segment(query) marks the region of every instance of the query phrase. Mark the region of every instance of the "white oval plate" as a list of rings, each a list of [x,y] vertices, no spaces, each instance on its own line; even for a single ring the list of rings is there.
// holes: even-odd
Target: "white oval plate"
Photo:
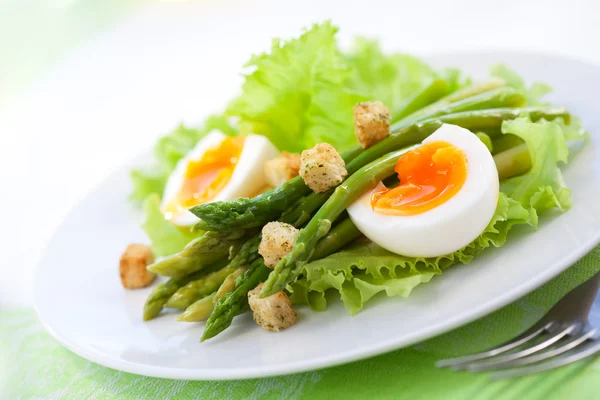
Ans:
[[[326,312],[316,314],[305,308],[299,309],[299,321],[292,329],[276,334],[264,331],[255,325],[249,314],[236,318],[231,328],[213,340],[199,343],[204,324],[176,323],[174,314],[167,314],[147,323],[140,320],[143,302],[151,289],[128,291],[121,287],[117,270],[118,258],[127,244],[146,240],[126,199],[130,190],[128,167],[114,173],[69,213],[51,241],[36,273],[34,286],[35,304],[41,321],[56,339],[76,353],[101,365],[141,375],[180,379],[240,379],[292,373],[326,367],[376,355],[421,341],[477,319],[523,296],[567,268],[600,242],[600,163],[596,155],[600,142],[596,95],[600,92],[600,68],[579,62],[557,57],[504,52],[446,55],[431,57],[430,61],[440,66],[457,66],[478,77],[486,76],[488,64],[505,62],[529,79],[550,83],[555,89],[551,100],[564,105],[581,117],[595,140],[565,169],[564,176],[573,193],[573,208],[565,214],[543,220],[539,231],[513,232],[504,248],[487,251],[467,266],[458,266],[416,289],[409,298],[378,298],[356,317],[348,316],[340,302],[334,302]]]

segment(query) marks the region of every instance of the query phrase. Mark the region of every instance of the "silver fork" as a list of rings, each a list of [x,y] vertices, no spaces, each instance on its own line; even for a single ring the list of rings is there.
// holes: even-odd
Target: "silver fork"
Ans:
[[[571,291],[563,298],[535,325],[512,341],[490,350],[456,358],[441,360],[436,363],[436,367],[448,367],[457,371],[464,370],[472,372],[501,370],[492,375],[491,379],[503,379],[532,374],[566,365],[600,353],[600,271],[592,278]]]

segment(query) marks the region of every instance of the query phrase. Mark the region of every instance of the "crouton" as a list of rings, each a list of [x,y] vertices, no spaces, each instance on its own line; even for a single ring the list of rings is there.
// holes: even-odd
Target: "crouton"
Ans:
[[[265,163],[265,177],[267,181],[272,187],[276,187],[299,175],[300,161],[300,154],[296,153],[289,153],[283,150],[280,156]]]
[[[120,277],[123,287],[130,289],[141,288],[148,286],[153,282],[156,276],[155,274],[147,270],[146,267],[154,262],[154,255],[150,247],[142,244],[129,244],[121,256],[120,261]]]
[[[301,154],[301,158],[300,175],[306,184],[313,192],[320,193],[338,185],[342,182],[347,175],[347,171],[343,160],[334,147],[327,143],[319,143],[310,149],[304,150]]]
[[[294,245],[299,230],[289,224],[280,222],[269,222],[262,228],[262,236],[258,251],[260,255],[264,258],[265,265],[270,268],[274,268],[281,259],[290,252]]]
[[[295,310],[292,306],[289,298],[282,290],[268,297],[264,298],[259,297],[261,291],[264,283],[260,283],[257,287],[248,293],[248,300],[255,322],[264,329],[273,332],[277,332],[290,327],[296,322],[297,314]]]
[[[357,104],[353,109],[354,117],[355,133],[362,148],[367,148],[386,138],[390,133],[390,113],[388,107],[378,100],[374,102],[365,102]]]

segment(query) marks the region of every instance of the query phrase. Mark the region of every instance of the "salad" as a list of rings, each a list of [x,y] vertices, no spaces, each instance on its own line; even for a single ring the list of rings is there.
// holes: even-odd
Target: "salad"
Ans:
[[[236,316],[251,311],[257,324],[268,331],[279,331],[295,325],[297,307],[306,306],[315,311],[325,311],[332,298],[339,297],[350,315],[357,314],[374,295],[408,296],[414,288],[436,278],[452,265],[469,263],[488,247],[502,247],[514,225],[525,225],[535,230],[540,215],[568,211],[571,196],[559,169],[589,140],[579,121],[566,110],[543,101],[550,88],[538,82],[528,87],[515,72],[502,65],[491,65],[489,79],[477,83],[457,69],[435,69],[409,54],[383,54],[376,41],[359,38],[350,52],[340,51],[336,39],[337,28],[327,21],[305,30],[300,37],[287,41],[275,39],[269,52],[251,57],[240,94],[228,104],[222,114],[210,116],[200,128],[181,126],[160,139],[154,148],[155,162],[150,168],[132,170],[133,191],[131,199],[142,207],[145,218],[142,226],[152,245],[131,244],[121,257],[120,274],[126,288],[148,287],[159,275],[167,278],[153,288],[144,305],[143,320],[155,319],[165,309],[181,310],[178,320],[190,322],[206,321],[202,341],[212,338],[229,327]]]

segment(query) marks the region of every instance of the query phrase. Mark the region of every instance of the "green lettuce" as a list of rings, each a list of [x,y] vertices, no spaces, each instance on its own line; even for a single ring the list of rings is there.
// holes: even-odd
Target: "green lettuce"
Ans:
[[[512,121],[505,121],[502,126],[502,133],[516,135],[523,139],[527,145],[532,162],[532,166],[529,172],[523,175],[507,179],[501,183],[501,191],[520,203],[530,211],[533,219],[537,221],[537,215],[551,208],[556,208],[563,212],[571,207],[570,196],[570,191],[565,185],[558,164],[568,162],[568,150],[564,133],[559,123],[543,121],[532,123],[528,118],[519,118]]]
[[[346,61],[351,67],[351,77],[349,83],[357,92],[364,93],[371,100],[380,100],[389,107],[393,116],[407,99],[437,77],[436,72],[424,62],[412,56],[404,54],[395,54],[387,55],[382,52],[377,41],[358,37],[355,42],[353,50],[346,55]]]
[[[410,290],[419,284],[427,282],[435,275],[440,274],[447,268],[457,263],[469,263],[482,251],[490,246],[499,247],[503,245],[512,226],[519,224],[535,225],[538,219],[532,219],[530,212],[518,202],[507,197],[504,193],[500,193],[497,207],[494,216],[483,233],[473,242],[464,248],[451,254],[434,258],[418,258],[399,255],[382,248],[373,242],[365,241],[353,245],[349,248],[308,264],[304,268],[302,278],[288,288],[292,294],[292,300],[298,303],[308,304],[316,311],[324,311],[326,303],[325,294],[330,288],[340,292],[340,297],[349,313],[353,315],[360,311],[366,302],[377,292],[384,291],[389,296],[396,296],[394,289],[404,288],[400,294],[404,297],[410,295]]]
[[[352,51],[344,55],[351,70],[351,75],[349,85],[372,100],[378,100],[389,106],[392,116],[400,111],[405,101],[418,92],[434,80],[442,80],[446,82],[449,93],[466,86],[470,83],[470,79],[466,77],[457,69],[448,69],[437,71],[421,60],[411,55],[399,53],[385,54],[381,49],[378,41],[359,37],[355,41]]]
[[[268,53],[253,56],[245,66],[253,71],[246,75],[241,94],[231,102],[225,114],[236,118],[244,131],[261,134],[267,137],[281,150],[298,152],[324,141],[333,145],[341,152],[356,144],[352,108],[358,102],[368,100],[379,100],[385,103],[394,115],[410,97],[436,79],[446,81],[449,91],[456,90],[469,82],[456,70],[435,71],[417,58],[403,54],[384,55],[377,42],[358,38],[352,51],[343,54],[339,49],[336,37],[337,28],[326,21],[322,24],[315,24],[298,38],[287,41],[275,39]]]
[[[141,227],[149,238],[151,242],[152,249],[156,257],[167,256],[181,251],[190,241],[201,234],[201,232],[196,232],[192,233],[189,229],[177,227],[169,221],[165,219],[160,209],[160,198],[158,194],[154,193],[146,197],[142,206],[142,210],[145,214],[144,221]]]
[[[431,272],[413,274],[408,271],[402,271],[394,278],[389,277],[378,279],[359,270],[355,270],[349,278],[342,272],[336,273],[329,271],[313,283],[305,279],[297,281],[288,287],[292,304],[307,304],[315,311],[324,311],[327,306],[326,290],[331,289],[338,291],[341,299],[350,315],[354,315],[359,312],[367,301],[380,292],[384,292],[389,297],[401,296],[406,298],[415,287],[422,283],[429,282],[435,274]],[[361,257],[360,262],[372,263],[370,257]],[[357,253],[362,249],[357,247]],[[343,262],[348,260],[338,260]]]
[[[424,283],[454,264],[471,262],[477,255],[490,246],[501,247],[506,241],[509,232],[514,225],[526,225],[537,228],[539,215],[551,209],[556,209],[563,212],[570,208],[570,191],[564,185],[559,165],[567,161],[568,154],[565,137],[565,130],[571,129],[561,121],[555,122],[540,121],[533,123],[526,117],[503,123],[502,133],[520,136],[527,145],[532,161],[532,168],[525,174],[505,180],[501,183],[498,203],[493,218],[479,237],[467,246],[451,254],[434,258],[422,258],[408,257],[392,253],[371,242],[362,242],[322,259],[309,263],[304,267],[302,278],[288,288],[294,302],[309,304],[314,310],[321,311],[326,308],[326,291],[337,291],[349,313],[353,315],[360,311],[368,300],[377,293],[384,292],[389,296],[408,295],[415,286]]]
[[[559,125],[564,134],[568,150],[568,162],[582,149],[589,139],[589,134],[582,126],[580,118],[576,117],[571,117],[568,125],[566,124],[563,119],[555,119],[553,122]]]
[[[315,24],[298,38],[284,42],[279,39],[273,40],[270,52],[253,56],[245,66],[254,70],[245,77],[240,96],[232,101],[226,111],[227,115],[239,118],[241,126],[246,130],[266,136],[281,150],[298,152],[325,140],[340,150],[348,147],[354,143],[353,131],[352,106],[364,98],[345,84],[350,72],[337,45],[335,35],[338,29],[326,21],[322,24]]]

